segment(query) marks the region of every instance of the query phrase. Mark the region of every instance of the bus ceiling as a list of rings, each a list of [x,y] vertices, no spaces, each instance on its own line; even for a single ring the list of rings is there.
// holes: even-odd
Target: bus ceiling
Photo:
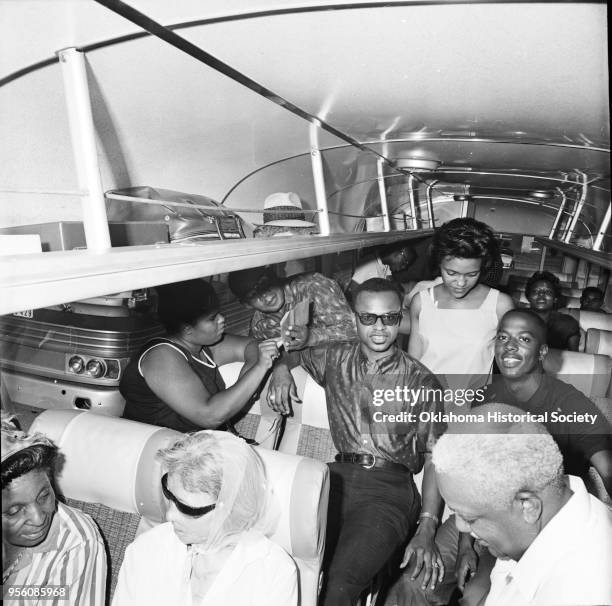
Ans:
[[[296,190],[307,208],[317,211],[323,237],[361,230],[366,216],[375,206],[391,228],[389,216],[398,211],[410,216],[409,229],[430,228],[446,219],[445,211],[457,198],[479,218],[499,217],[506,208],[519,207],[526,216],[534,210],[547,218],[537,235],[569,243],[586,240],[590,249],[611,250],[608,232],[610,213],[609,117],[606,9],[605,3],[531,2],[303,2],[278,0],[259,5],[251,0],[222,1],[98,0],[88,2],[0,0],[3,13],[0,93],[4,134],[0,167],[0,199],[5,210],[0,227],[57,220],[83,220],[82,213],[95,213],[92,192],[151,186],[204,195],[237,210],[246,221],[253,220],[269,192]],[[89,141],[72,122],[84,106],[58,57],[76,56],[82,62],[91,126]],[[97,210],[112,219],[126,217],[126,203],[99,197]],[[81,166],[89,148],[91,167]],[[109,243],[102,236],[97,245],[102,251]]]

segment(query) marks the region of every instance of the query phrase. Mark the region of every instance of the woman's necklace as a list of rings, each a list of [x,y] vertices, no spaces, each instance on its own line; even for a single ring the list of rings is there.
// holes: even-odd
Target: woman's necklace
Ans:
[[[193,352],[191,345],[179,337],[174,337],[169,339],[187,350],[195,361],[209,368],[217,368],[217,365],[212,358],[208,355],[203,346],[196,352]]]
[[[204,358],[198,361],[202,363],[202,364],[210,368],[215,368],[218,366],[217,365],[214,361],[207,353],[203,347],[200,351],[200,356]]]
[[[25,551],[22,549],[7,570],[3,572],[2,581],[3,586],[8,579],[12,575],[20,561]]]

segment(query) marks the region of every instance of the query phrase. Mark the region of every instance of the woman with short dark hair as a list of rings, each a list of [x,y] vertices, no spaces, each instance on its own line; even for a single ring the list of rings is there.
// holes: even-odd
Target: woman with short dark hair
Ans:
[[[449,386],[458,388],[483,386],[492,367],[494,340],[499,320],[514,305],[510,297],[482,283],[482,279],[498,254],[498,246],[491,228],[482,222],[469,218],[458,218],[445,223],[435,231],[431,255],[433,263],[441,277],[441,282],[417,294],[413,299],[410,306],[411,326],[409,353],[436,374],[444,374]]]
[[[51,441],[41,434],[27,434],[16,427],[10,415],[2,411],[1,428],[1,453],[3,597],[5,604],[59,604],[68,604],[78,606],[101,606],[105,605],[107,563],[103,541],[95,524],[87,514],[57,501],[53,485],[53,479],[57,450]],[[34,590],[52,590],[51,595],[28,594],[20,600],[14,592],[17,588]]]
[[[546,271],[534,273],[529,279],[525,287],[525,295],[530,304],[530,308],[542,318],[547,327],[547,345],[552,348],[578,351],[580,340],[580,325],[572,316],[557,311],[562,295],[562,291],[560,281],[556,275]]]
[[[133,358],[122,376],[120,390],[126,401],[124,418],[161,426],[184,432],[220,427],[241,411],[258,388],[279,354],[276,342],[272,340],[257,342],[244,337],[224,334],[225,323],[215,291],[210,284],[199,278],[158,287],[158,315],[167,332],[166,336],[149,341],[137,356]],[[236,361],[245,362],[238,380],[232,387],[226,388],[217,366]]]

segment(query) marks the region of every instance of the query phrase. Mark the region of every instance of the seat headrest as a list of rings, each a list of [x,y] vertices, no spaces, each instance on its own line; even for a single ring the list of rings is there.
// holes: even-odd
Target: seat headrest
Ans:
[[[69,410],[47,410],[37,417],[32,426],[32,431],[40,431],[53,440],[60,450],[62,461],[56,477],[57,486],[64,496],[88,502],[98,502],[117,510],[140,514],[154,522],[163,522],[165,507],[159,483],[162,473],[160,464],[154,454],[177,439],[181,434],[173,430],[90,412]]]
[[[590,328],[595,328],[603,330],[612,331],[612,315],[608,314],[572,308],[559,309],[560,313],[565,313],[572,316],[579,322],[580,328],[586,331]]]
[[[165,513],[165,504],[160,485],[162,469],[155,456],[158,450],[171,444],[183,434],[172,430],[84,411],[62,410],[47,410],[37,417],[31,429],[45,434],[58,446],[63,460],[56,478],[58,487],[64,496],[87,502],[96,502],[121,511],[139,514],[154,523],[163,522]],[[328,482],[327,466],[315,460],[256,447],[256,451],[262,458],[273,497],[273,509],[279,513],[279,518],[271,537],[293,555],[307,559],[316,559],[321,552],[324,539],[319,529],[324,532],[327,508]]]
[[[280,515],[275,530],[270,537],[295,557],[303,559],[314,559],[321,553],[324,544],[329,487],[327,466],[319,461],[295,455],[282,453],[259,447],[254,447],[264,462],[267,478],[273,493],[276,507],[282,512],[295,512],[295,515]]]
[[[612,331],[603,330],[594,328],[589,328],[586,335],[585,350],[586,352],[591,353],[612,356]]]
[[[604,355],[553,349],[549,349],[543,361],[543,366],[546,373],[555,376],[565,382],[570,383],[589,398],[604,397],[607,392],[610,381],[610,373],[612,365],[612,361],[608,356]]]

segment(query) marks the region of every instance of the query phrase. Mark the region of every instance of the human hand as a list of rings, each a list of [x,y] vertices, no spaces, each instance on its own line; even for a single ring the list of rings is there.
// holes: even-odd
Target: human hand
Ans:
[[[297,394],[297,390],[293,376],[286,366],[282,364],[273,369],[268,387],[267,396],[268,405],[276,412],[281,414],[288,415],[291,413],[291,401],[301,402]]]
[[[420,574],[422,577],[421,588],[424,590],[429,589],[434,590],[437,584],[443,580],[444,576],[444,564],[440,553],[434,541],[435,532],[425,531],[420,531],[420,527],[407,546],[400,567],[405,568],[414,557],[414,565],[412,573],[410,577],[413,582]]]
[[[258,343],[258,356],[256,365],[266,370],[272,368],[274,362],[280,355],[279,349],[275,339],[269,339]]]
[[[471,545],[461,545],[459,551],[456,566],[456,574],[458,587],[463,592],[466,584],[477,571],[478,563],[478,557],[475,551]]]
[[[282,336],[287,351],[295,351],[304,348],[308,340],[309,334],[309,330],[307,326],[299,325],[290,325]]]

